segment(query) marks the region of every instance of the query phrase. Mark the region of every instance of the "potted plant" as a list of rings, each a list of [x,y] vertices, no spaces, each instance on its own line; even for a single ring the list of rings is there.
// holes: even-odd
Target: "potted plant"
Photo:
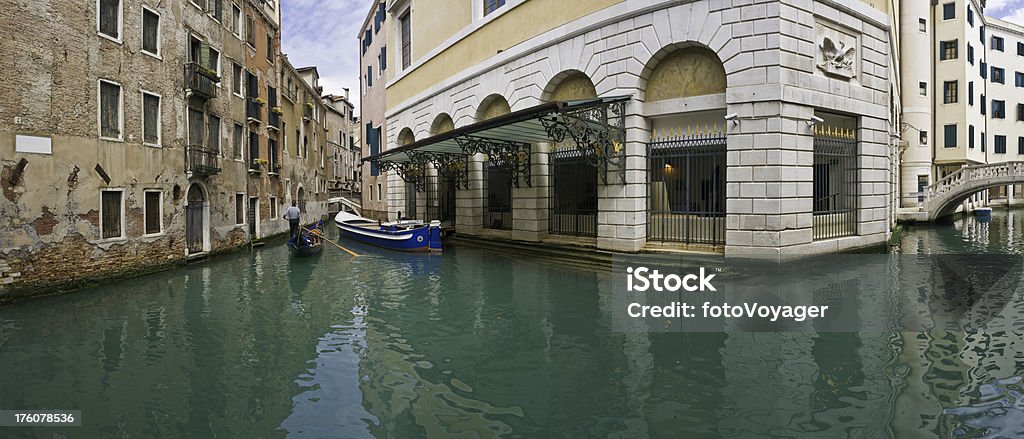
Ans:
[[[314,105],[310,102],[306,102],[306,104],[305,104],[308,108],[312,110],[314,107]]]
[[[282,166],[280,163],[275,163],[272,170],[275,172],[277,172],[281,170]]]
[[[280,106],[276,106],[271,109],[271,110],[274,114],[281,115],[283,114],[283,110]]]
[[[267,166],[268,162],[266,159],[256,158],[258,159],[253,159],[253,165],[258,166],[264,167]]]
[[[254,102],[259,105],[262,106],[266,104],[266,101],[261,98],[257,97],[253,99],[253,103]]]

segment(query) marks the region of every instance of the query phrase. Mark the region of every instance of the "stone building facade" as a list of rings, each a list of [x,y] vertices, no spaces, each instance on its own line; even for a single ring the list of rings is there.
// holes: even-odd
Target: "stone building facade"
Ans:
[[[270,117],[279,78],[279,5],[277,1],[179,0],[164,2],[125,0],[78,2],[58,0],[32,3],[0,11],[0,29],[11,37],[0,49],[0,65],[8,72],[0,90],[0,172],[2,179],[0,238],[0,299],[17,294],[49,293],[113,276],[137,274],[191,258],[232,249],[288,229],[275,214],[288,198],[272,174],[292,174],[296,183],[312,178],[297,170],[302,162],[262,162],[272,158],[270,140],[279,140]],[[252,114],[254,102],[261,114]]]
[[[865,3],[803,0],[595,1],[584,5],[550,0],[513,1],[483,7],[462,2],[419,8],[416,0],[388,4],[389,42],[408,51],[391,50],[386,94],[388,150],[436,136],[448,119],[456,129],[548,102],[624,96],[624,142],[611,151],[622,156],[621,175],[571,164],[572,155],[561,152],[587,149],[567,142],[539,142],[529,145],[532,183],[512,187],[508,195],[494,192],[506,179],[485,166],[484,154],[471,156],[468,187],[455,190],[454,228],[459,235],[572,244],[626,252],[672,249],[724,252],[728,256],[776,259],[879,245],[888,238],[891,212],[891,21],[886,9]],[[413,190],[398,174],[389,176],[389,216],[393,217],[415,196],[418,203],[431,194]],[[691,162],[699,148],[706,148],[711,161]],[[447,20],[431,19],[441,9]],[[496,202],[509,212],[493,210]]]
[[[371,2],[365,19],[357,37],[360,45],[360,127],[362,143],[362,155],[366,157],[379,153],[387,147],[388,125],[385,120],[386,100],[386,75],[389,69],[389,29],[388,14],[385,13],[386,1]],[[388,173],[380,171],[374,163],[363,163],[362,168],[362,209],[361,214],[369,218],[386,219],[388,215]]]

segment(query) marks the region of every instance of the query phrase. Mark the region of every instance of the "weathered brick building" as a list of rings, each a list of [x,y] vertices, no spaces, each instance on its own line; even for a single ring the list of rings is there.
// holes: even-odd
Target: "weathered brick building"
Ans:
[[[305,201],[307,220],[324,214],[326,194],[318,190],[313,161],[293,159],[282,153],[285,132],[278,101],[283,65],[280,53],[280,6],[278,0],[175,0],[159,2],[136,0],[46,0],[0,9],[0,31],[9,36],[0,49],[0,68],[6,71],[0,94],[0,302],[17,294],[53,292],[108,277],[143,272],[203,255],[225,251],[288,229],[278,212],[293,199]],[[324,130],[306,123],[305,131]]]

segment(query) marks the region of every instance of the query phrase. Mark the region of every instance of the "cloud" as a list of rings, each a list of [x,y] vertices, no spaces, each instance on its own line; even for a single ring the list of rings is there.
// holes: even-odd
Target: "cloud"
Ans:
[[[354,105],[358,108],[360,80],[358,31],[370,7],[370,2],[362,0],[282,0],[282,48],[294,67],[317,66],[323,88],[325,94],[343,94],[343,88],[348,88]]]
[[[986,3],[985,12],[986,15],[1009,21],[1020,25],[1024,25],[1024,0],[990,0]]]

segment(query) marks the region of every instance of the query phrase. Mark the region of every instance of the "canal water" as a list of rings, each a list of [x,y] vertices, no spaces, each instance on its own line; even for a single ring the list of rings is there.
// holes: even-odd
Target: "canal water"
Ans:
[[[915,331],[752,333],[627,333],[614,331],[608,313],[608,272],[461,246],[437,256],[395,254],[352,244],[359,258],[330,247],[314,260],[291,260],[282,242],[202,263],[58,297],[49,297],[0,308],[0,409],[81,409],[82,427],[0,428],[1,437],[347,437],[689,437],[1012,437],[1024,434],[1024,330],[1018,320],[981,329],[944,326]],[[1024,248],[1024,212],[997,210],[988,224],[969,218],[945,225],[910,228],[902,239],[902,253],[1021,253]],[[1024,301],[1017,290],[1008,309],[1024,309]]]

